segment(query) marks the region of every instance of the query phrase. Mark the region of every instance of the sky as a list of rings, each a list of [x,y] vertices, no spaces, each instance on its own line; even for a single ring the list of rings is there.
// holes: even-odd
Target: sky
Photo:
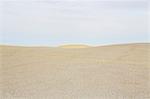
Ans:
[[[65,44],[78,44],[99,45],[127,43],[150,42],[149,33],[149,24],[148,20],[149,14],[149,4],[148,0],[0,0],[0,44],[18,45],[37,46],[37,45],[44,46],[55,46]]]

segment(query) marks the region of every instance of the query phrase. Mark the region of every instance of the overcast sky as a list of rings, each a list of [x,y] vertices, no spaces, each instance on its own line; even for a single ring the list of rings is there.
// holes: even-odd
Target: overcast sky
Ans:
[[[3,44],[29,45],[42,45],[55,46],[63,44],[70,44],[75,43],[95,45],[100,45],[120,43],[148,42],[149,39],[148,34],[148,0],[1,0],[0,5],[0,19],[1,26],[0,33],[1,39],[0,43]]]

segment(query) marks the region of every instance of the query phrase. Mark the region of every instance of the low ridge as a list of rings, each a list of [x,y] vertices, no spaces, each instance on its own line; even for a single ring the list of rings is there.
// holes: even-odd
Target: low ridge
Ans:
[[[58,47],[63,48],[67,48],[71,49],[78,48],[89,48],[91,46],[80,44],[70,44],[66,45],[62,45]]]

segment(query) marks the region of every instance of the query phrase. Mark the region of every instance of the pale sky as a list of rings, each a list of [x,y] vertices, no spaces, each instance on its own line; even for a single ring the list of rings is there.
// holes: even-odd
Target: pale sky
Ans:
[[[78,43],[81,44],[98,45],[102,45],[123,43],[150,42],[149,36],[148,25],[148,0],[0,0],[0,24],[0,33],[1,39],[0,44],[24,45],[32,45],[55,46],[63,44],[74,44]]]

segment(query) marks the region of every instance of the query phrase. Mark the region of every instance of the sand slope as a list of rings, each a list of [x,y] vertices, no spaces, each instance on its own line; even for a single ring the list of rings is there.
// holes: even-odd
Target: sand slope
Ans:
[[[58,47],[61,48],[65,48],[70,49],[74,49],[77,48],[75,49],[82,48],[87,48],[91,47],[87,45],[77,44],[73,45],[75,44],[72,45],[72,44],[68,45],[62,45]]]
[[[150,65],[149,61],[150,51],[150,44],[127,44],[123,45],[118,45],[98,47],[91,48],[77,49],[48,48],[33,47],[21,47],[1,46],[0,49],[0,99],[150,99],[150,88],[149,75]]]

